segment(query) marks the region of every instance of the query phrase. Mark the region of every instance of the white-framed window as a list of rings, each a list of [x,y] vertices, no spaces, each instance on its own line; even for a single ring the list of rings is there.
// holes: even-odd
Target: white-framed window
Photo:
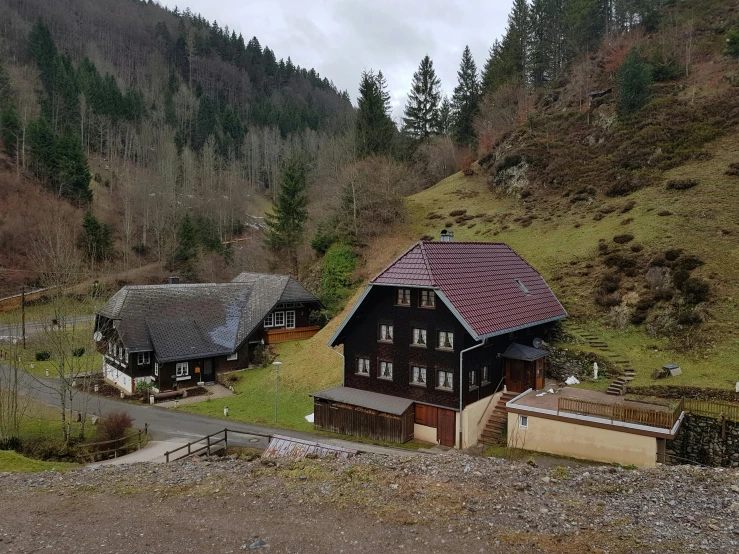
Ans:
[[[420,298],[420,307],[435,307],[435,294],[433,290],[422,290]]]
[[[393,363],[388,361],[379,361],[379,373],[378,378],[392,380],[393,376]]]
[[[293,310],[285,312],[286,326],[287,329],[294,329],[295,327],[296,321],[295,312],[296,311]]]
[[[356,373],[359,374],[368,376],[370,371],[370,360],[367,358],[357,358]]]
[[[125,360],[124,353],[124,349],[122,346],[118,346],[118,359],[123,360]]]
[[[523,429],[527,429],[528,427],[528,416],[520,415],[519,416],[519,428]]]
[[[427,346],[427,330],[416,328],[412,328],[412,345],[417,346]]]
[[[178,362],[176,365],[176,378],[185,378],[189,377],[189,362]]]
[[[379,324],[379,339],[377,339],[381,341],[392,342],[393,340],[393,325],[389,324]]]
[[[403,306],[410,306],[411,302],[410,297],[410,289],[398,288],[397,291],[396,304]]]
[[[154,364],[154,375],[155,377],[159,377],[159,364],[160,363],[156,362]]]
[[[453,390],[453,371],[437,370],[437,388],[444,390]]]
[[[274,327],[274,313],[270,313],[265,317],[264,322],[264,326],[265,328],[269,328]]]
[[[427,369],[425,367],[417,366],[411,366],[411,384],[417,385],[421,385],[425,386],[427,381],[426,380]]]
[[[445,349],[453,349],[453,332],[443,331],[438,331],[438,340],[437,344],[438,348]]]
[[[149,365],[151,362],[150,356],[150,352],[140,352],[137,356],[137,364],[140,366],[145,365]]]
[[[235,353],[227,355],[226,360],[229,361],[234,361],[238,360],[238,354],[236,351]]]
[[[292,308],[296,307],[296,304],[294,303],[286,303],[281,306],[284,308]]]
[[[489,383],[489,367],[487,366],[482,366],[480,370],[481,376],[481,383],[484,384]]]
[[[470,370],[469,373],[469,388],[470,390],[478,387],[477,379],[477,371],[475,370]]]
[[[285,312],[279,311],[281,312],[273,312],[274,316],[274,327],[284,327],[285,323]]]
[[[108,354],[110,355],[114,355],[114,345],[112,342],[108,342],[107,349]]]

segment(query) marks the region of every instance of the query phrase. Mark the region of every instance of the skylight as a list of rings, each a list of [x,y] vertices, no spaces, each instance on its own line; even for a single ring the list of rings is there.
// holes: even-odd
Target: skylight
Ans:
[[[527,288],[519,278],[514,278],[514,280],[518,286],[525,295],[531,295],[530,291]]]

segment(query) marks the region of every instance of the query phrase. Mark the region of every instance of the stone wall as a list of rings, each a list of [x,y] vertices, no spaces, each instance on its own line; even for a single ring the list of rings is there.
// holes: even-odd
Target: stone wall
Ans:
[[[686,413],[678,433],[674,440],[667,442],[667,454],[672,458],[671,463],[676,464],[697,463],[710,466],[739,467],[739,423],[720,419],[694,415]]]
[[[687,398],[703,400],[713,400],[720,401],[739,402],[739,394],[731,390],[699,387],[688,387],[676,385],[653,385],[651,386],[627,386],[627,393],[630,394],[676,399]]]

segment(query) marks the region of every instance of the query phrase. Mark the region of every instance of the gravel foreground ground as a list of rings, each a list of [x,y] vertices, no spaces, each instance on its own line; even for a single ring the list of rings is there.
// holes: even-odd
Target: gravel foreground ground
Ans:
[[[637,471],[611,467],[544,468],[453,453],[448,455],[401,458],[365,455],[349,461],[209,458],[165,465],[139,464],[60,473],[0,474],[0,552],[118,553],[343,552],[552,552],[556,553],[713,552],[739,552],[739,471],[682,466]]]

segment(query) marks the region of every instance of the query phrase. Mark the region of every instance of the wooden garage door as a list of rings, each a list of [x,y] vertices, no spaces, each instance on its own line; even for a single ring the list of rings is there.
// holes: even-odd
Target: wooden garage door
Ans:
[[[437,416],[438,420],[437,433],[437,439],[441,445],[453,447],[455,443],[454,437],[455,435],[455,412],[453,411],[439,408]]]

